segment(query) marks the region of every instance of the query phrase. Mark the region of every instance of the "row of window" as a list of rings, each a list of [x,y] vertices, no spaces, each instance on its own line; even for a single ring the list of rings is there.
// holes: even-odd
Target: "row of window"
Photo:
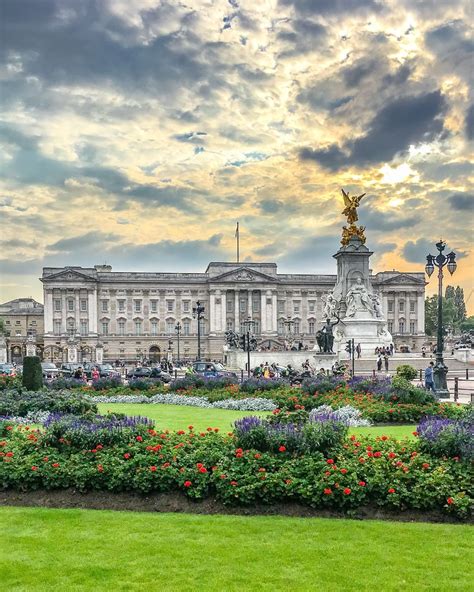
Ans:
[[[117,335],[124,336],[132,331],[127,330],[126,321],[119,321],[117,324]],[[185,319],[181,324],[181,334],[187,336],[191,334],[191,322]],[[143,334],[143,324],[141,320],[134,320],[133,333],[138,336]],[[84,336],[88,335],[89,327],[87,320],[80,320],[79,331],[80,335]],[[159,321],[151,321],[150,326],[150,333],[153,337],[159,335]],[[74,319],[67,322],[67,334],[76,334],[76,327]],[[170,335],[174,334],[176,325],[174,321],[168,321],[166,324],[166,333]],[[101,324],[101,335],[109,335],[109,322],[104,320]],[[54,334],[61,335],[61,321],[54,321]],[[204,320],[201,320],[201,331],[204,331]]]
[[[415,313],[416,311],[416,302],[414,301],[410,301],[409,303],[409,307],[410,313]],[[405,313],[405,301],[403,300],[399,300],[398,303],[399,304],[398,311],[403,313],[404,311]],[[392,300],[388,300],[390,301],[387,301],[388,312],[394,312],[394,301]]]
[[[143,308],[143,301],[140,299],[133,299],[133,308],[134,312],[141,312]],[[76,303],[75,299],[69,297],[66,301],[66,307],[68,312],[75,311]],[[126,312],[126,299],[117,299],[117,308],[118,312]],[[88,299],[79,299],[79,308],[81,312],[87,312],[88,308]],[[150,303],[150,308],[151,312],[158,312],[159,300],[153,299],[149,301]],[[191,300],[184,300],[182,303],[182,311],[190,313],[191,308]],[[175,307],[175,300],[166,300],[166,310],[169,312],[173,312]],[[61,299],[54,299],[54,311],[59,313],[62,309],[62,303]],[[109,300],[101,300],[100,309],[103,312],[109,312]]]
[[[405,322],[403,319],[398,321],[398,333],[401,334],[405,334],[406,330],[406,327]],[[410,321],[409,326],[409,333],[412,334],[416,334],[417,328],[417,326],[416,321]],[[393,334],[394,328],[394,322],[389,320],[387,323],[387,327],[389,332]]]

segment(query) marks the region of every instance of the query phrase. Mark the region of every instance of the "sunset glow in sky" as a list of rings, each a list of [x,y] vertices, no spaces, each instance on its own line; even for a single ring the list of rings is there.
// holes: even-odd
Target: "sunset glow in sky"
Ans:
[[[359,210],[360,223],[365,225],[373,270],[421,271],[440,236],[458,253],[458,270],[450,283],[463,285],[467,299],[472,289],[473,183],[472,162],[474,106],[469,100],[473,45],[469,24],[470,0],[247,0],[171,2],[152,0],[3,0],[1,9],[0,182],[2,300],[31,295],[42,302],[41,270],[43,266],[111,264],[116,271],[204,271],[209,261],[235,261],[235,224],[240,221],[242,259],[277,262],[280,272],[333,273],[342,224],[340,186],[353,193],[368,192]],[[470,315],[474,313],[474,295],[469,302]]]

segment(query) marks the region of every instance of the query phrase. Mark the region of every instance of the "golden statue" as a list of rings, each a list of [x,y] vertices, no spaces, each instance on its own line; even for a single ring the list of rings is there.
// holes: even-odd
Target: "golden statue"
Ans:
[[[352,236],[356,236],[364,245],[366,241],[365,233],[364,235],[365,227],[363,226],[356,226],[355,223],[358,219],[357,208],[359,205],[362,198],[366,195],[365,193],[358,196],[354,196],[352,197],[341,188],[345,207],[342,214],[346,216],[349,226],[343,226],[341,244],[345,247],[349,242]]]
[[[359,217],[357,214],[357,209],[360,203],[360,200],[364,197],[365,193],[362,193],[362,195],[357,195],[351,196],[342,189],[341,189],[344,200],[344,205],[346,206],[342,212],[343,216],[347,216],[347,220],[351,225],[359,219]]]

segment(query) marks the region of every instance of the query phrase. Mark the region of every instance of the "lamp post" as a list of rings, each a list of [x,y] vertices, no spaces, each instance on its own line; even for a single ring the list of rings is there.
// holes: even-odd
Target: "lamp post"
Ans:
[[[242,324],[246,329],[244,336],[244,351],[247,350],[247,367],[248,377],[250,377],[251,368],[250,363],[250,339],[251,329],[255,329],[256,322],[250,317],[248,317],[247,320],[243,321]]]
[[[441,240],[435,245],[438,251],[438,255],[434,256],[430,254],[427,257],[427,262],[425,268],[426,273],[430,278],[436,266],[438,269],[438,319],[437,334],[436,363],[434,369],[434,376],[435,392],[439,398],[449,398],[449,391],[447,387],[447,383],[446,376],[448,369],[443,360],[444,339],[443,330],[442,307],[443,290],[442,286],[443,278],[443,268],[446,267],[452,276],[457,267],[455,260],[456,256],[454,252],[444,255],[443,252],[446,246],[445,242]]]
[[[179,321],[178,321],[175,326],[175,331],[177,335],[177,361],[179,365],[180,359],[180,339],[181,331],[182,327]]]
[[[198,322],[198,349],[197,360],[200,361],[201,359],[201,321],[204,317],[203,315],[205,308],[200,301],[197,301],[195,306],[192,311],[193,313],[193,318],[196,318]]]

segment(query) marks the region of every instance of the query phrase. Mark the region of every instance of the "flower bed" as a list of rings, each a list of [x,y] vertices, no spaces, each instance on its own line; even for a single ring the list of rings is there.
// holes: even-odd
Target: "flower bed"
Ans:
[[[222,435],[216,427],[196,434],[192,427],[172,433],[155,431],[149,424],[140,423],[129,427],[125,419],[120,425],[120,437],[115,437],[107,443],[103,422],[108,418],[94,418],[88,423],[81,420],[76,426],[73,419],[59,418],[42,430],[0,422],[0,488],[18,490],[73,488],[80,491],[100,490],[118,492],[181,492],[195,500],[212,497],[229,505],[240,505],[296,502],[313,507],[350,511],[367,505],[395,510],[445,511],[461,518],[469,515],[472,509],[472,475],[469,464],[461,458],[439,457],[424,451],[417,440],[397,442],[388,437],[347,438],[343,427],[336,422],[321,422],[320,439],[314,438],[309,449],[296,446],[292,449],[283,443],[286,428],[275,429],[271,437],[278,446],[266,451],[257,442],[245,447],[239,445],[239,437],[231,433]],[[98,429],[89,429],[94,423]]]

